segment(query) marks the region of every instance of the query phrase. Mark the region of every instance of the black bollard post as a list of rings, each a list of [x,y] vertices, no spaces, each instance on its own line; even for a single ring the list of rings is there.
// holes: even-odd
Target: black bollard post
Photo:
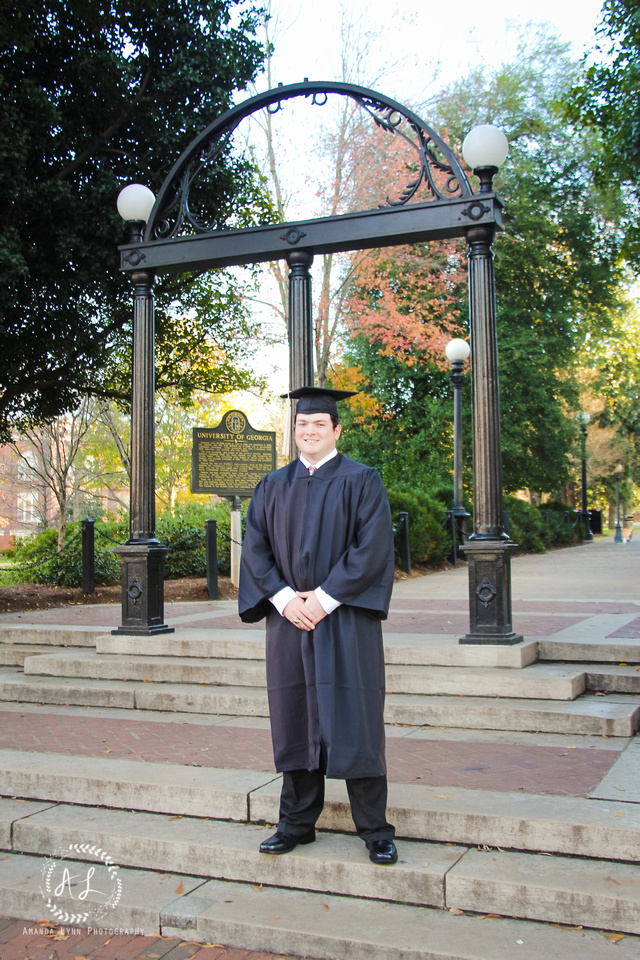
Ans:
[[[399,525],[400,543],[400,548],[401,566],[404,572],[411,576],[411,561],[409,537],[409,513],[402,510],[399,514],[400,527]]]
[[[95,551],[94,546],[95,526],[95,520],[87,518],[81,521],[82,544],[82,588],[83,594],[91,594],[95,593]]]
[[[210,600],[218,600],[218,577],[217,554],[217,521],[212,519],[206,520],[206,556],[207,588]]]

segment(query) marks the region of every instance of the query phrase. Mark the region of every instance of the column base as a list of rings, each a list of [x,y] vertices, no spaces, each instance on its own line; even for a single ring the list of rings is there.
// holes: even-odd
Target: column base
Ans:
[[[174,628],[167,626],[164,622],[164,558],[170,548],[157,543],[128,543],[118,548],[116,552],[120,555],[122,564],[121,582],[122,586],[122,625],[110,632],[115,635],[149,636],[154,634],[174,632]]]
[[[459,639],[460,644],[514,645],[522,641],[524,637],[513,630],[512,615],[510,553],[517,545],[508,540],[494,540],[470,539],[459,548],[464,552],[468,564],[470,628],[467,635]]]

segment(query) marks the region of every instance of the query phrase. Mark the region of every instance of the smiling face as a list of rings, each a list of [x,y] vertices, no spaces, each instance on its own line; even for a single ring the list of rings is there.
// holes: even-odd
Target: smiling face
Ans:
[[[341,430],[340,424],[334,427],[330,415],[326,413],[313,413],[309,414],[297,414],[295,424],[295,442],[299,451],[310,463],[315,464],[332,452],[340,436]]]

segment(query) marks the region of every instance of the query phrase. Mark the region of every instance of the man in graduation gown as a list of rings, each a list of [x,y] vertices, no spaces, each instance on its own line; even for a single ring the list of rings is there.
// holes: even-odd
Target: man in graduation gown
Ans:
[[[245,623],[266,619],[267,680],[275,766],[283,775],[278,832],[259,846],[262,853],[279,854],[315,840],[315,825],[324,803],[324,776],[346,780],[354,823],[374,863],[389,864],[397,861],[393,826],[386,821],[387,788],[383,715],[385,687],[381,622],[387,615],[394,574],[393,532],[387,495],[378,472],[341,455],[335,447],[341,432],[336,402],[350,392],[305,387],[288,394],[298,401],[294,436],[301,457],[266,477],[257,486],[249,508],[240,570],[239,613]]]

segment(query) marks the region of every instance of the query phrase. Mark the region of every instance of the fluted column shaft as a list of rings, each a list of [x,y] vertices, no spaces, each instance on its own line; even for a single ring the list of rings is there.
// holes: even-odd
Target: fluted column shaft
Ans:
[[[454,389],[454,501],[453,505],[454,515],[464,512],[463,501],[463,455],[462,432],[462,389],[464,382],[463,361],[455,360],[452,364],[451,378]]]
[[[500,431],[500,410],[495,298],[495,281],[491,246],[494,235],[493,226],[473,226],[466,233],[469,249],[470,332],[473,411],[474,513],[474,532],[462,548],[468,563],[470,632],[459,641],[466,644],[515,644],[523,638],[514,632],[512,622],[510,552],[513,546],[503,528],[502,469]]]
[[[474,479],[474,538],[499,539],[503,536],[503,510],[499,388],[494,269],[491,245],[493,240],[493,227],[472,227],[467,233],[469,252],[470,337],[471,345],[473,447]]]
[[[289,279],[289,390],[314,385],[314,337],[312,307],[312,282],[310,270],[313,260],[313,253],[303,250],[294,250],[287,255],[287,262],[290,268]],[[294,439],[294,428],[296,401],[291,401],[290,437],[290,459],[296,458],[297,454]]]
[[[314,256],[308,251],[300,250],[289,253],[287,260],[290,269],[289,280],[289,300],[290,390],[305,386],[314,386],[314,345],[312,307],[312,283],[310,271]]]
[[[154,406],[155,392],[154,305],[153,288],[154,276],[152,272],[141,271],[133,274],[134,290],[133,325],[131,455],[130,543],[155,542],[155,419]]]
[[[111,633],[116,634],[147,636],[175,631],[164,623],[164,559],[168,549],[155,539],[155,344],[153,284],[155,275],[149,271],[135,271],[132,276],[134,287],[132,363],[131,442],[130,536],[125,545],[116,548],[121,559],[122,625]]]

